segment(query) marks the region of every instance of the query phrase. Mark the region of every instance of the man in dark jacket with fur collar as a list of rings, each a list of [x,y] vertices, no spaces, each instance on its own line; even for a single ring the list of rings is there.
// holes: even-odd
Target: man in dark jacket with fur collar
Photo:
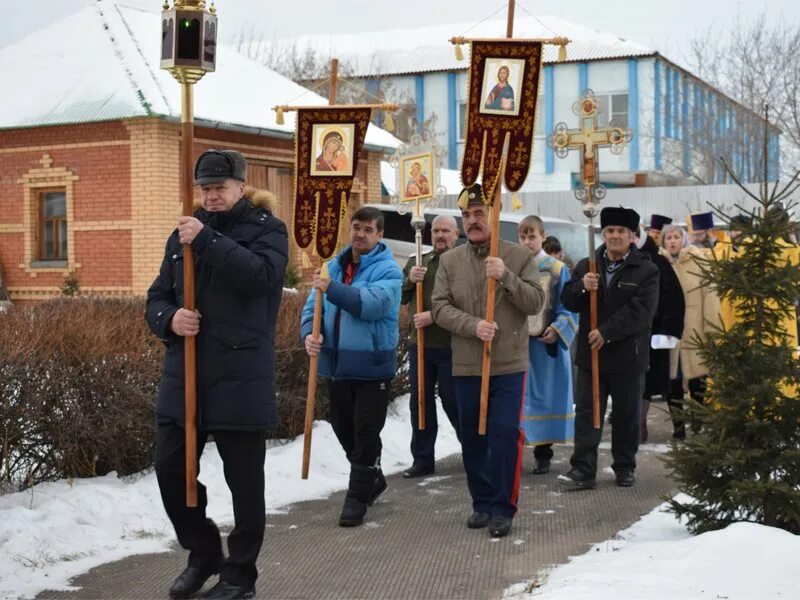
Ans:
[[[581,489],[594,488],[596,479],[597,454],[608,395],[613,401],[612,457],[617,486],[628,487],[634,484],[635,459],[640,437],[640,403],[649,362],[650,332],[658,301],[658,269],[645,254],[636,249],[634,242],[640,219],[635,210],[608,206],[600,214],[604,243],[596,251],[598,274],[589,273],[589,259],[584,259],[577,264],[571,280],[563,290],[562,301],[566,309],[580,313],[576,363],[578,370],[576,391],[575,446],[571,461],[572,469],[560,479]],[[593,429],[591,355],[592,348],[599,350],[600,402],[601,429]],[[590,331],[590,290],[598,290],[598,328]]]
[[[238,151],[211,151],[200,156],[195,167],[195,183],[201,187],[203,207],[192,217],[180,217],[178,228],[169,238],[159,275],[148,291],[146,318],[150,329],[167,344],[157,406],[156,472],[164,506],[182,546],[190,551],[187,568],[178,576],[169,591],[171,598],[191,598],[213,574],[220,572],[220,580],[203,598],[251,598],[257,576],[256,563],[265,530],[264,467],[266,430],[275,427],[274,338],[288,253],[288,237],[285,225],[261,205],[267,199],[261,194],[245,194],[246,161]],[[184,337],[197,336],[198,461],[209,432],[213,435],[233,498],[235,527],[228,537],[229,558],[224,557],[218,528],[206,515],[206,489],[198,482],[198,507],[185,507]],[[186,311],[183,307],[183,244],[191,244],[195,255],[196,312]]]

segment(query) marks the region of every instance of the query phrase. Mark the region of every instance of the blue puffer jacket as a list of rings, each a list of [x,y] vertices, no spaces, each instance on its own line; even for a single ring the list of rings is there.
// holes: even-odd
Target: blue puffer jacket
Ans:
[[[394,378],[396,370],[396,356],[399,332],[398,320],[403,276],[390,251],[383,242],[379,242],[369,254],[360,257],[360,264],[350,285],[343,284],[345,266],[352,253],[349,246],[327,263],[331,283],[324,297],[322,330],[323,345],[319,360],[319,374],[323,377],[337,379],[374,380]],[[315,294],[311,293],[301,315],[301,339],[312,333]]]

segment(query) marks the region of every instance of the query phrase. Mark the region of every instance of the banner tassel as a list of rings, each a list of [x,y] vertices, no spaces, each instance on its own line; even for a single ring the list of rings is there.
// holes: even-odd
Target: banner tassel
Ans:
[[[516,212],[523,208],[523,204],[515,191],[511,196],[511,200],[512,210]]]
[[[308,254],[307,250],[304,250],[301,256],[301,264],[303,269],[309,269],[313,267],[313,264]]]
[[[395,127],[394,123],[393,118],[390,112],[386,112],[384,119],[384,128],[386,131],[393,132],[395,131]]]
[[[284,117],[284,112],[282,108],[278,108],[276,111],[276,123],[279,125],[283,125],[285,124]]]
[[[455,44],[454,48],[455,52],[455,56],[457,61],[463,61],[464,57],[462,49],[460,44]]]
[[[562,63],[566,61],[567,59],[567,51],[566,44],[562,44],[559,46],[558,57],[558,62]]]

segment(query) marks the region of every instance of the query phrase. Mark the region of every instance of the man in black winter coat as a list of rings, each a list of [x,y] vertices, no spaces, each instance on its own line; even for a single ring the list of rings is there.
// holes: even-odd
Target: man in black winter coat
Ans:
[[[265,524],[264,478],[265,432],[275,426],[274,339],[288,253],[287,227],[260,204],[267,199],[262,195],[245,195],[246,161],[237,151],[209,151],[200,156],[195,167],[195,183],[201,187],[203,207],[192,217],[180,217],[178,228],[168,239],[160,273],[148,291],[146,318],[149,328],[167,344],[157,403],[157,432],[155,466],[163,502],[181,545],[190,551],[187,568],[178,576],[169,591],[171,598],[188,598],[195,594],[213,574],[220,572],[219,581],[204,598],[251,598],[257,576],[256,561],[263,539]],[[198,481],[198,507],[187,509],[185,496],[184,337],[196,336],[197,356],[198,461],[208,435],[212,434],[224,465],[225,477],[232,494],[235,526],[228,538],[229,558],[224,558],[219,530],[206,515],[207,489]],[[195,255],[196,312],[186,311],[183,307],[183,244],[191,244]]]
[[[600,420],[602,428],[608,396],[613,400],[612,456],[617,485],[628,487],[634,484],[635,458],[639,442],[639,416],[645,373],[648,369],[651,325],[658,301],[658,270],[647,255],[637,250],[634,244],[634,232],[638,229],[639,215],[631,209],[608,207],[601,211],[601,226],[605,243],[598,248],[596,254],[598,274],[590,274],[588,257],[577,264],[571,280],[563,289],[561,299],[567,309],[580,314],[576,364],[578,368],[576,391],[575,446],[571,461],[572,470],[558,478],[581,489],[593,488],[596,481],[597,455],[603,429],[593,429],[591,355],[592,348],[599,350],[600,406]],[[598,328],[590,331],[590,290],[598,290]]]

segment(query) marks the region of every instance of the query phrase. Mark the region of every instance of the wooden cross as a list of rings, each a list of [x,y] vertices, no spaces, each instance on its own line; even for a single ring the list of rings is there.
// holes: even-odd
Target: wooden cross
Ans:
[[[593,219],[598,215],[595,200],[600,200],[605,194],[605,188],[598,183],[598,165],[597,149],[608,146],[615,155],[621,153],[625,145],[633,137],[630,129],[615,126],[600,128],[597,124],[597,103],[592,90],[585,90],[582,99],[573,105],[573,112],[581,118],[581,128],[569,130],[565,123],[558,123],[547,142],[554,149],[558,158],[565,158],[571,149],[579,149],[581,156],[581,180],[584,186],[576,191],[576,197],[584,203],[584,214],[589,218],[590,224],[588,233],[589,241],[589,267],[591,273],[597,273],[597,266],[595,258],[594,231]],[[592,349],[591,354],[593,425],[595,429],[600,429],[599,392],[599,351]],[[598,307],[597,293],[593,289],[590,293],[590,331],[598,328]]]

